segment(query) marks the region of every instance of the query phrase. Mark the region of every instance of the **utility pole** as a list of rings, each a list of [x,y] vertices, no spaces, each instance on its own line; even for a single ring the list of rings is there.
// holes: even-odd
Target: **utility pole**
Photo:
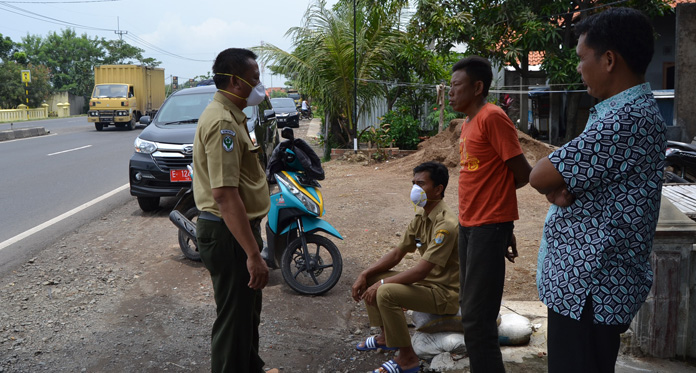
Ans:
[[[358,130],[358,124],[356,119],[357,115],[357,91],[358,87],[357,54],[357,19],[356,4],[356,0],[353,0],[353,41],[354,63],[354,78],[353,101],[353,124],[355,129],[354,148],[354,152],[358,153],[357,152],[359,142],[357,138]]]
[[[113,31],[116,32],[114,33],[119,35],[119,38],[122,42],[123,36],[124,34],[128,34],[128,31],[124,31],[120,30],[120,21],[118,16],[117,18],[117,30]]]

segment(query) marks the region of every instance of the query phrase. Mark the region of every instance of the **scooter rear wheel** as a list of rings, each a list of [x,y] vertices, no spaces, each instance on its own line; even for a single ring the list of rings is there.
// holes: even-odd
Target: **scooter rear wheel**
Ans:
[[[342,258],[340,252],[333,242],[326,237],[310,234],[305,235],[307,246],[303,248],[301,236],[291,242],[284,251],[281,262],[281,267],[284,280],[294,290],[301,294],[308,295],[320,295],[334,287],[340,278],[342,271]],[[310,264],[305,261],[305,249],[310,256]]]
[[[186,235],[186,234],[179,230],[178,233],[178,240],[180,248],[185,257],[191,260],[200,262],[201,258],[196,243]],[[184,214],[186,218],[195,224],[200,212],[196,207],[192,207],[187,210]]]

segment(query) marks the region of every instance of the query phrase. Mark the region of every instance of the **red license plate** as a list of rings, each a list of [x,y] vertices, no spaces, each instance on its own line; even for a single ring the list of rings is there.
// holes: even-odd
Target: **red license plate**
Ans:
[[[175,169],[171,170],[170,171],[170,181],[173,182],[183,182],[190,181],[192,180],[188,169],[174,170]]]

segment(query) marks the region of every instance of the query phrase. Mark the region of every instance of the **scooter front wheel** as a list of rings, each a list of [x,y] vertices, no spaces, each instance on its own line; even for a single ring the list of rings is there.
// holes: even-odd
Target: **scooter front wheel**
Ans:
[[[333,242],[325,237],[311,234],[305,235],[307,247],[303,247],[301,236],[288,244],[282,256],[281,267],[284,280],[294,290],[301,294],[308,295],[319,295],[328,291],[336,285],[342,273],[342,258],[340,252]],[[308,255],[305,257],[305,250]],[[309,257],[309,262],[305,259]]]

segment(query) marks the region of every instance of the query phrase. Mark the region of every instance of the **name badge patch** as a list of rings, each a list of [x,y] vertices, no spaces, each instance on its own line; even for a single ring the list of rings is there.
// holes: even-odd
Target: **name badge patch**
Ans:
[[[226,135],[236,136],[236,135],[235,131],[226,129],[220,130],[221,134]]]

